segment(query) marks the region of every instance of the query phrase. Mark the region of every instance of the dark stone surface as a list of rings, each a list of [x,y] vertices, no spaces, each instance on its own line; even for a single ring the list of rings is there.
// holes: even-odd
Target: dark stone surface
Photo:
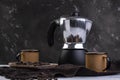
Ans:
[[[57,29],[55,36],[56,37],[54,46],[50,48],[47,43],[47,32],[50,22],[55,19],[60,17],[62,15],[67,15],[71,14],[74,10],[74,6],[76,5],[80,11],[80,15],[83,17],[90,19],[94,22],[93,23],[92,29],[87,39],[86,46],[86,48],[90,51],[100,51],[104,52],[104,51],[108,52],[109,55],[112,60],[112,61],[116,61],[120,60],[120,44],[120,26],[119,28],[120,22],[120,1],[118,0],[0,0],[0,63],[6,63],[10,61],[15,61],[15,55],[22,49],[39,49],[40,51],[40,59],[43,61],[52,62],[56,62],[58,61],[58,57],[61,51],[62,43],[61,35],[59,29]]]

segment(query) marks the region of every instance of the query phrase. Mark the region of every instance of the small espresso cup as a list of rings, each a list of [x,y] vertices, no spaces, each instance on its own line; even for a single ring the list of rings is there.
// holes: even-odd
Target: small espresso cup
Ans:
[[[86,55],[86,68],[87,68],[94,71],[99,72],[106,72],[108,68],[109,70],[110,66],[110,59],[108,57],[106,52],[87,52]]]
[[[39,50],[29,49],[25,50],[22,50],[17,54],[16,58],[19,62],[28,63],[26,62],[35,63],[39,62]]]

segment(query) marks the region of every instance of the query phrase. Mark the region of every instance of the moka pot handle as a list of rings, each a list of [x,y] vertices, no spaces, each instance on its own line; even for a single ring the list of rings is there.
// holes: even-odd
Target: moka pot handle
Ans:
[[[54,33],[56,29],[59,25],[59,24],[58,20],[54,20],[56,21],[52,21],[48,30],[47,37],[48,44],[49,46],[53,46],[54,44]]]

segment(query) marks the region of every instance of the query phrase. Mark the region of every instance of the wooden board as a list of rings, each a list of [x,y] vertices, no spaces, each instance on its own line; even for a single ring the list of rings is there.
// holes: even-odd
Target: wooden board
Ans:
[[[54,68],[58,66],[58,64],[54,63],[49,63],[35,64],[28,64],[16,62],[11,62],[7,64],[11,67],[22,68],[30,68],[43,69],[49,69]]]

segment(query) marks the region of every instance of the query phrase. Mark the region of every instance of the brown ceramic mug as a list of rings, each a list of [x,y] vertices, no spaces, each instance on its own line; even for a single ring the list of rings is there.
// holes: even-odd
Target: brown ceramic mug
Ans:
[[[99,72],[105,72],[109,67],[110,69],[110,59],[108,57],[106,52],[87,52],[86,55],[86,68],[87,68],[94,71]]]
[[[28,50],[22,50],[18,53],[16,57],[18,61],[25,63],[28,62],[35,63],[39,62],[39,50],[29,49],[31,50],[26,49]]]

